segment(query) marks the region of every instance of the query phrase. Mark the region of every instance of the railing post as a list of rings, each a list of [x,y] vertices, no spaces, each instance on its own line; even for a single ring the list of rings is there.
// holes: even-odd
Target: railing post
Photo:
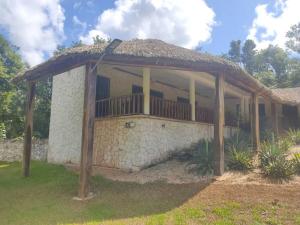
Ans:
[[[143,68],[143,87],[144,101],[144,105],[143,110],[144,108],[144,114],[149,115],[150,113],[150,68]]]
[[[189,99],[191,106],[191,120],[194,121],[195,121],[195,112],[196,108],[195,107],[195,103],[196,99],[195,98],[195,80],[192,78],[190,78],[189,93]]]

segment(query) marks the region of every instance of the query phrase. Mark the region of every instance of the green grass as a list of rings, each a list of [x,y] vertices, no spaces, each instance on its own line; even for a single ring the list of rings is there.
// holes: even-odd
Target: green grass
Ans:
[[[102,224],[123,224],[127,225],[136,224],[157,225],[170,224],[174,225],[197,224],[229,225],[236,224],[285,224],[285,218],[292,224],[300,224],[300,214],[296,213],[291,216],[284,212],[291,212],[282,206],[272,206],[272,204],[251,203],[220,199],[212,190],[211,199],[206,199],[204,204],[198,194],[206,190],[206,186],[198,184],[177,184],[155,183],[141,184],[111,181],[100,177],[93,177],[93,190],[96,190],[96,197],[88,202],[79,202],[71,199],[77,194],[78,176],[72,172],[68,171],[62,166],[54,165],[33,161],[31,170],[33,174],[28,178],[22,178],[20,163],[0,163],[0,224],[11,225],[26,224],[30,225],[41,224],[87,224],[91,225]]]

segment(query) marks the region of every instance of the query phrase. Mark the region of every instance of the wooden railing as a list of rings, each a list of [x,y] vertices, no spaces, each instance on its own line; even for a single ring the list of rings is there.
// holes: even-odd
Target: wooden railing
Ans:
[[[196,107],[195,120],[199,122],[209,123],[213,123],[214,117],[213,111],[209,109],[202,107]]]
[[[167,100],[163,99],[163,98],[151,96],[150,99],[150,114],[156,116],[169,118],[181,120],[190,120],[191,118],[191,105],[188,103],[180,103],[175,101]]]
[[[143,107],[144,98],[143,94],[133,94],[133,95],[114,97],[104,99],[96,101],[96,117],[108,117],[115,116],[136,115],[144,113]],[[150,96],[150,115],[181,120],[191,120],[191,105],[188,103],[182,103],[170,100],[166,100],[162,98],[158,97]],[[214,119],[214,113],[212,110],[202,107],[196,107],[195,119],[197,122],[201,122],[208,123],[212,124]],[[237,120],[232,114],[226,113],[225,118],[225,125],[230,126],[237,126]]]
[[[135,94],[133,95],[116,97],[108,98],[96,101],[96,117],[120,116],[125,115],[130,115],[143,114],[143,94]]]

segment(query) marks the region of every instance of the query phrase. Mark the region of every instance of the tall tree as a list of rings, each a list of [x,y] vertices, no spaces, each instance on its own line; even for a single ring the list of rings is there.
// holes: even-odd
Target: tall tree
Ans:
[[[229,59],[233,61],[233,62],[240,63],[241,61],[241,41],[239,40],[233,41],[235,40],[231,41],[230,45],[230,49],[228,53]]]
[[[300,23],[297,24],[292,26],[290,30],[289,30],[287,34],[288,40],[286,44],[288,48],[289,48],[294,51],[298,53],[300,53]]]
[[[256,46],[253,40],[246,40],[246,41],[243,46],[242,50],[241,59],[243,64],[246,71],[252,75],[254,75],[253,74],[255,70],[255,61],[256,49],[255,51]]]

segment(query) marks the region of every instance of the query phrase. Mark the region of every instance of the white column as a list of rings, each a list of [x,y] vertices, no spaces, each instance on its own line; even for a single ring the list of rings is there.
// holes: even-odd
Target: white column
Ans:
[[[194,121],[195,121],[196,108],[195,104],[196,100],[195,93],[195,80],[192,78],[190,78],[189,96],[189,100],[191,105],[191,120]]]
[[[144,102],[144,114],[150,115],[150,68],[143,68],[143,86]]]

